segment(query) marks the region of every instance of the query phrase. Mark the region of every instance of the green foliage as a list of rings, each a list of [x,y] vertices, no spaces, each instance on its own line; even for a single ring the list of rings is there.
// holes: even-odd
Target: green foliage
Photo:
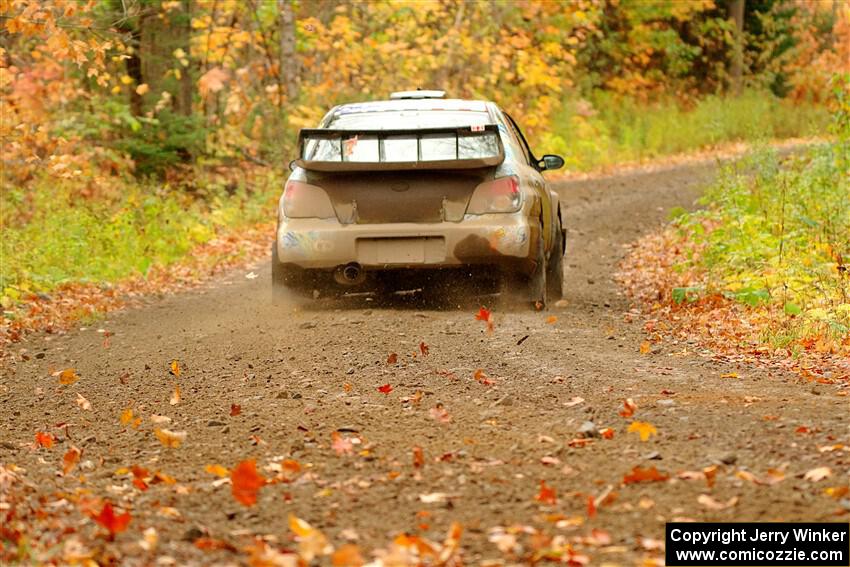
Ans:
[[[118,139],[112,144],[115,148],[128,154],[134,161],[136,165],[135,171],[138,176],[145,177],[153,175],[162,176],[167,169],[181,163],[188,163],[203,150],[207,131],[198,115],[184,116],[165,109],[156,118],[134,117],[128,114],[124,115],[126,127],[122,128]]]
[[[165,266],[181,259],[195,246],[213,238],[220,229],[249,225],[266,219],[280,185],[278,176],[270,174],[260,187],[239,186],[229,192],[213,183],[203,186],[200,198],[191,197],[182,192],[148,185],[130,184],[116,202],[81,201],[67,186],[45,177],[26,193],[31,197],[24,200],[23,190],[13,189],[3,194],[3,209],[2,270],[0,276],[2,295],[15,300],[25,292],[46,292],[65,282],[109,282],[135,275],[145,275],[152,266]],[[11,219],[25,209],[33,213],[28,222],[16,225]]]
[[[808,136],[825,133],[830,119],[829,112],[819,105],[793,105],[764,92],[748,91],[740,97],[707,96],[690,109],[683,108],[671,100],[650,105],[631,99],[598,92],[592,102],[581,100],[568,101],[556,116],[552,130],[558,134],[544,135],[541,147],[547,151],[564,154],[569,169],[588,170],[615,163],[641,160],[707,148],[722,143]]]
[[[774,151],[763,149],[742,162],[727,167],[715,185],[707,192],[703,202],[709,208],[680,218],[679,223],[689,240],[705,243],[705,249],[697,261],[708,273],[708,287],[753,307],[766,303],[777,304],[785,314],[799,320],[794,337],[820,332],[840,336],[850,331],[850,275],[847,268],[850,255],[850,144],[847,125],[847,105],[841,104],[835,120],[836,142],[814,147],[803,153],[781,157]]]

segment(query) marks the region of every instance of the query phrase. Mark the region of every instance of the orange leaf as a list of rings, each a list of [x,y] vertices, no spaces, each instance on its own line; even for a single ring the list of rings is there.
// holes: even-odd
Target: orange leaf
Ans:
[[[414,446],[412,451],[413,455],[413,464],[415,468],[420,468],[425,465],[424,453],[422,448],[418,446]]]
[[[358,546],[354,544],[344,544],[337,549],[331,556],[331,564],[335,567],[360,567],[366,563],[360,553]]]
[[[488,379],[483,370],[484,369],[478,368],[474,373],[473,378],[480,383],[486,386],[491,385],[494,383],[492,380]]]
[[[387,364],[396,364],[398,359],[398,357],[396,353],[390,353],[387,358]]]
[[[702,471],[705,477],[708,488],[712,488],[715,482],[716,474],[718,469],[717,465],[706,466]]]
[[[230,416],[233,417],[237,416],[241,414],[241,405],[237,404],[231,404],[230,412]]]
[[[81,450],[75,446],[72,446],[65,454],[63,457],[63,474],[66,475],[74,469],[79,461],[81,456]]]
[[[475,315],[475,319],[486,323],[486,328],[488,332],[492,332],[494,327],[493,322],[492,315],[491,311],[482,306],[479,310],[479,312]]]
[[[665,481],[670,477],[668,475],[661,473],[654,467],[644,469],[639,466],[635,466],[632,470],[630,474],[624,475],[623,482],[625,484],[645,482],[658,482]]]
[[[635,402],[631,398],[627,398],[623,403],[624,409],[619,412],[620,415],[625,418],[632,417],[637,409]]]
[[[429,349],[428,345],[424,342],[420,342],[419,347],[420,352],[423,356],[427,356],[429,353]]]
[[[549,315],[551,316],[547,317],[546,322],[548,324],[552,324],[556,323],[558,319],[557,316],[553,315]]]
[[[652,436],[657,434],[657,429],[651,424],[647,422],[633,421],[628,428],[628,432],[636,432],[639,434],[641,441],[645,442]]]
[[[133,419],[134,414],[132,408],[127,408],[122,411],[120,418],[120,423],[125,426],[130,423]]]
[[[540,489],[538,494],[534,499],[545,504],[555,505],[557,501],[555,489],[546,485],[545,481],[541,479],[540,484]]]
[[[615,433],[614,429],[610,428],[604,428],[599,431],[599,432],[601,436],[605,439],[613,439],[615,434]]]
[[[188,434],[184,431],[173,431],[166,429],[155,429],[154,433],[163,446],[171,448],[176,448],[180,446]]]
[[[180,377],[180,365],[178,360],[176,359],[172,359],[170,363],[169,368],[170,373],[176,377]]]
[[[50,449],[53,445],[55,440],[54,436],[48,433],[37,432],[35,436],[35,441],[36,447],[42,447]]]
[[[204,551],[217,550],[228,550],[233,552],[237,552],[237,548],[231,544],[222,540],[214,539],[215,538],[200,537],[193,542],[193,545],[197,548]]]
[[[256,502],[259,489],[264,486],[266,482],[264,478],[257,472],[255,460],[251,459],[240,462],[231,473],[232,494],[235,499],[245,506],[253,506]]]
[[[643,341],[640,346],[638,351],[642,354],[649,354],[651,351],[651,344],[647,341]]]
[[[393,387],[389,384],[385,384],[385,385],[378,387],[378,391],[386,395],[388,395],[393,389]]]
[[[106,501],[100,513],[92,517],[100,525],[108,530],[110,534],[110,538],[114,538],[115,534],[120,533],[126,530],[128,525],[131,520],[131,516],[129,512],[116,516],[114,511],[110,502]]]
[[[344,383],[343,386],[343,388],[346,393],[350,393],[352,391],[353,387],[350,383]]]
[[[74,383],[79,380],[79,376],[75,372],[74,368],[67,368],[69,369],[62,370],[59,374],[59,380],[60,384],[65,385],[69,385]]]
[[[180,403],[181,397],[179,385],[175,384],[173,393],[170,399],[170,405],[176,405]]]

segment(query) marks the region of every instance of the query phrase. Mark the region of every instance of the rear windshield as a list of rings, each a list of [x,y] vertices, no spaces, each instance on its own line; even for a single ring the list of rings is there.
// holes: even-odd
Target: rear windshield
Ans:
[[[409,129],[472,126],[491,124],[492,120],[487,112],[473,111],[417,110],[381,111],[377,112],[347,113],[343,110],[343,114],[336,114],[326,127],[336,129]]]

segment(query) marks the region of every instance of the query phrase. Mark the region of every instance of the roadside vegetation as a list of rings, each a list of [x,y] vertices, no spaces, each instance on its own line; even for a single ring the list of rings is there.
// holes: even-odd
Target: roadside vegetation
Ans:
[[[805,151],[782,156],[766,147],[727,167],[701,200],[705,208],[689,213],[678,211],[670,227],[662,234],[651,235],[635,248],[625,270],[628,287],[682,334],[695,334],[716,346],[733,350],[745,349],[780,358],[790,357],[806,375],[832,373],[833,369],[812,360],[835,361],[837,376],[850,377],[850,267],[850,89],[850,77],[836,77],[832,142],[820,144]]]

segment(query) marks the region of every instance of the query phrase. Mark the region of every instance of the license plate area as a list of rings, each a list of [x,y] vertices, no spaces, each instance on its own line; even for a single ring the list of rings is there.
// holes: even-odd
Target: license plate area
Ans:
[[[400,264],[400,265],[441,263],[445,261],[446,255],[445,237],[440,236],[432,237],[401,237],[359,238],[356,242],[358,262],[363,265],[377,265]]]

